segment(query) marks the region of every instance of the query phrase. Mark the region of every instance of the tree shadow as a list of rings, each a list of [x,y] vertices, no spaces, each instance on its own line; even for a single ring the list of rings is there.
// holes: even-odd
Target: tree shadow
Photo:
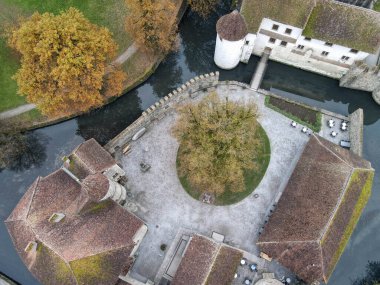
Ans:
[[[78,127],[76,134],[81,136],[86,140],[94,137],[99,143],[103,145],[118,134],[138,118],[142,114],[141,106],[141,102],[136,89],[122,96],[113,102],[99,109],[90,112],[77,118]]]
[[[372,285],[379,284],[380,280],[380,261],[369,261],[367,265],[366,266],[366,272],[364,276],[353,281],[352,285]]]
[[[46,145],[48,144],[49,140],[48,136],[40,132],[35,131],[23,134],[19,133],[5,134],[4,133],[0,134],[0,142],[1,160],[0,171],[6,169],[13,171],[19,172],[27,170],[33,167],[41,167],[47,158],[46,151]]]

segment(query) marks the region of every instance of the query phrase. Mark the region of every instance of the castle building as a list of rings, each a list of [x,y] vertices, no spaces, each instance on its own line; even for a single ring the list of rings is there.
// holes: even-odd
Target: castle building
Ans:
[[[147,227],[142,220],[123,208],[118,202],[122,202],[125,188],[117,182],[125,174],[110,154],[105,151],[95,140],[91,139],[80,145],[65,161],[66,166],[44,177],[38,177],[26,192],[11,214],[5,222],[19,256],[34,276],[43,284],[65,284],[70,285],[85,284],[104,285],[117,284],[122,277],[126,275],[133,261],[135,253],[147,231]]]
[[[222,68],[233,68],[236,63],[236,59],[240,54],[240,61],[247,63],[251,54],[261,56],[265,49],[271,49],[270,59],[337,79],[341,78],[356,61],[363,61],[370,66],[375,66],[379,64],[380,38],[380,13],[367,9],[332,0],[244,0],[241,9],[241,14],[244,19],[234,21],[230,20],[228,28],[224,25],[225,19],[237,19],[237,11],[222,17],[217,24],[218,37],[215,52],[215,63]],[[239,40],[232,45],[229,41],[224,41],[223,35],[227,34],[229,39]],[[242,31],[243,21],[246,25],[247,31],[245,38],[241,39],[243,35]],[[236,30],[236,37],[230,33]],[[226,61],[230,64],[220,64]]]
[[[360,217],[361,213],[371,194],[371,186],[374,175],[374,170],[369,162],[359,156],[328,141],[316,135],[312,135],[303,152],[292,174],[276,207],[257,243],[261,251],[271,258],[275,259],[309,284],[321,281],[327,283]]]

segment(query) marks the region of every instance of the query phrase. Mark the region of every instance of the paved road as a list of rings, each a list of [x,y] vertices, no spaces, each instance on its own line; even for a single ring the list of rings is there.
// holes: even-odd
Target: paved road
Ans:
[[[31,110],[35,108],[36,108],[35,104],[25,104],[13,109],[6,111],[0,113],[0,119],[7,119],[13,117]]]

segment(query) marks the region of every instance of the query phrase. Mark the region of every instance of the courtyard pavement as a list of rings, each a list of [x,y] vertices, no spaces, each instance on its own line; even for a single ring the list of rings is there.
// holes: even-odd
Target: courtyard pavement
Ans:
[[[131,143],[132,151],[126,156],[122,157],[121,163],[128,177],[127,187],[131,193],[131,197],[124,206],[145,221],[148,226],[148,232],[139,249],[139,255],[132,269],[131,275],[137,277],[142,275],[153,281],[166,254],[160,250],[160,244],[166,244],[168,249],[180,228],[184,228],[208,236],[214,231],[225,236],[225,242],[231,245],[254,254],[258,254],[255,243],[258,237],[258,233],[267,217],[267,213],[283,190],[307,141],[309,136],[301,132],[299,128],[291,128],[289,119],[278,113],[264,106],[264,96],[258,93],[248,89],[235,88],[231,91],[228,86],[218,86],[217,93],[221,96],[228,96],[230,100],[238,100],[242,102],[253,100],[258,106],[260,115],[259,121],[270,139],[271,153],[270,163],[264,177],[261,182],[252,194],[237,204],[226,206],[218,206],[208,205],[195,200],[184,191],[178,178],[176,168],[176,157],[179,143],[171,134],[171,129],[178,115],[173,111],[157,122],[138,140]],[[150,171],[143,173],[140,169],[141,161],[151,165]],[[256,199],[253,194],[259,195]]]

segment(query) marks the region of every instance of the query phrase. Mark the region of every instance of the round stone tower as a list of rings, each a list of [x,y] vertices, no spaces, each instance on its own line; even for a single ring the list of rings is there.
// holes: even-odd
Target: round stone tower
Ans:
[[[247,34],[247,27],[243,17],[242,18],[241,14],[236,10],[229,14],[222,16],[218,21],[216,26],[217,34],[216,45],[215,49],[214,60],[217,66],[223,69],[232,69],[236,67],[239,63],[243,47],[245,42],[245,38]]]

